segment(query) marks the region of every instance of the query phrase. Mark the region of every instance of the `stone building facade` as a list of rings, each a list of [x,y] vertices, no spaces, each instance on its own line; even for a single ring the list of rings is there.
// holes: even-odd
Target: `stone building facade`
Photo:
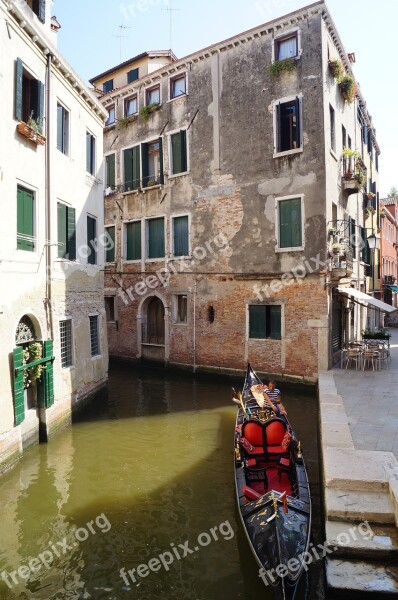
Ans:
[[[100,234],[103,230],[102,158],[103,154],[102,130],[107,113],[57,51],[56,38],[59,25],[50,15],[52,2],[48,0],[15,2],[0,0],[1,27],[0,32],[0,71],[5,92],[0,97],[3,120],[0,141],[0,182],[2,237],[0,252],[0,284],[3,292],[0,304],[0,374],[0,472],[12,466],[28,446],[39,441],[45,441],[61,427],[70,422],[73,408],[106,383],[108,358],[103,290],[103,252],[99,247]],[[36,363],[27,371],[25,364]]]
[[[391,197],[380,200],[380,218],[381,240],[381,278],[383,293],[383,300],[393,306],[398,307],[398,211],[398,198]]]
[[[353,56],[348,57],[324,3],[319,2],[171,63],[130,83],[120,78],[120,65],[113,70],[119,75],[117,90],[104,89],[101,101],[110,114],[103,136],[106,168],[105,227],[116,248],[106,255],[105,289],[110,352],[113,356],[156,360],[195,369],[242,369],[248,359],[258,370],[297,380],[316,382],[318,370],[330,367],[347,338],[357,335],[367,317],[365,308],[355,305],[353,328],[346,315],[347,298],[337,293],[337,286],[365,287],[364,258],[360,243],[364,222],[364,193],[368,185],[377,186],[376,158],[379,152],[374,129],[352,71]],[[352,83],[352,96],[347,95],[342,76]],[[333,59],[341,66],[340,77],[331,71]],[[90,80],[97,89],[103,75]],[[332,245],[340,245],[339,252],[332,252]]]

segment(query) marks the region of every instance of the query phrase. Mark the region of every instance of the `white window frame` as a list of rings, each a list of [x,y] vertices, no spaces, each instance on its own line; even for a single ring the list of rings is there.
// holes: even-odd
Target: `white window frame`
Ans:
[[[167,252],[167,218],[165,214],[161,215],[156,215],[143,219],[144,224],[145,228],[144,243],[145,251],[144,258],[146,263],[162,262],[166,261],[168,253]],[[156,219],[161,219],[159,218],[163,218],[164,224],[164,246],[165,244],[164,253],[164,257],[150,258],[148,257],[149,251],[149,242],[148,225],[148,221]]]
[[[181,98],[185,98],[188,94],[188,71],[186,70],[182,70],[169,76],[168,83],[168,102],[172,102],[176,100]],[[178,96],[172,97],[171,92],[172,83],[174,80],[182,78],[183,76],[185,80],[185,93]]]
[[[189,313],[190,295],[188,290],[186,291],[173,291],[172,300],[172,305],[171,316],[173,325],[178,326],[187,327],[189,324]],[[186,321],[180,321],[177,319],[178,313],[178,296],[186,296],[187,302]]]
[[[114,103],[106,107],[105,107],[108,112],[108,119],[105,123],[104,127],[106,128],[114,126],[116,123],[116,104]],[[110,112],[113,108],[114,114],[114,120],[110,122],[109,121],[110,116]]]
[[[272,63],[277,61],[275,50],[276,46],[279,42],[292,37],[296,34],[297,40],[297,54],[295,57],[291,57],[292,60],[297,60],[301,58],[302,52],[302,37],[300,28],[296,27],[289,30],[285,32],[279,34],[273,39],[272,48]]]
[[[129,118],[138,114],[139,114],[139,96],[138,92],[134,92],[136,93],[130,94],[123,99],[123,115],[125,118]],[[137,109],[136,112],[129,115],[127,113],[126,107],[126,103],[135,98],[136,100]]]
[[[260,343],[267,343],[280,344],[284,341],[285,337],[285,307],[286,301],[282,300],[270,300],[266,301],[246,300],[246,342],[247,344],[251,342]],[[250,338],[250,314],[249,307],[254,305],[259,306],[259,305],[270,306],[281,306],[281,339],[263,338]]]
[[[170,217],[170,226],[169,224],[170,232],[170,260],[181,260],[192,257],[191,234],[190,236],[191,230],[191,213],[173,213]],[[174,219],[180,217],[188,217],[188,250],[189,254],[182,256],[174,256]]]
[[[75,369],[76,361],[75,345],[74,324],[74,319],[70,316],[64,316],[58,318],[58,325],[59,347],[59,352],[61,371],[65,371],[69,369]],[[71,321],[71,348],[72,364],[68,366],[62,366],[61,338],[60,323],[67,321]]]
[[[59,149],[57,145],[56,144],[57,149],[61,154],[65,156],[70,157],[71,153],[70,151],[71,145],[71,111],[58,97],[56,101],[57,107],[57,112],[58,110],[58,105],[59,105],[69,114],[68,118],[67,139],[67,145],[66,143],[67,148],[65,152]]]
[[[144,254],[145,246],[145,240],[144,236],[145,230],[143,226],[144,219],[127,219],[122,221],[122,247],[123,249],[122,254],[122,258],[123,262],[130,264],[140,264],[145,257],[145,252]],[[141,259],[127,259],[127,224],[136,222],[141,222]]]
[[[115,264],[116,260],[117,237],[117,230],[116,223],[111,223],[109,224],[105,224],[104,227],[104,234],[106,237],[106,229],[110,227],[114,227],[115,231],[114,249],[115,251],[115,258],[113,262],[107,262],[106,259],[106,254],[107,250],[104,246],[104,263],[107,264]]]
[[[162,86],[160,81],[159,81],[144,88],[144,106],[149,106],[151,103],[148,102],[148,92],[149,92],[157,88],[159,88],[159,107],[162,103]]]
[[[305,194],[294,194],[286,196],[279,197],[275,197],[275,217],[276,231],[275,233],[277,242],[275,246],[275,252],[279,253],[284,252],[298,252],[303,251],[305,247],[304,226],[305,221],[304,206],[305,208],[304,200]],[[286,200],[292,200],[295,199],[301,199],[301,227],[302,245],[296,247],[280,248],[280,241],[279,202]]]
[[[101,336],[102,326],[101,315],[97,312],[89,313],[88,316],[89,317],[88,322],[89,325],[90,355],[92,361],[96,360],[102,357],[102,341]],[[97,317],[97,334],[98,338],[97,341],[98,349],[98,353],[94,355],[92,354],[91,337],[90,317]]]
[[[273,137],[274,147],[273,158],[277,158],[289,155],[295,154],[302,153],[304,149],[303,138],[303,110],[302,108],[303,96],[302,92],[298,93],[298,94],[281,98],[278,99],[272,102],[273,114]],[[278,143],[278,135],[279,129],[278,116],[278,112],[277,107],[281,104],[283,104],[295,101],[298,97],[299,101],[299,108],[300,130],[300,147],[298,148],[287,150],[281,152],[277,151]]]
[[[189,130],[185,127],[180,127],[180,128],[167,132],[167,143],[168,165],[167,173],[168,175],[168,179],[172,179],[189,174],[190,170],[190,151]],[[173,166],[172,159],[173,161],[172,149],[171,136],[184,130],[186,133],[186,152],[187,170],[183,172],[174,174],[172,172]]]

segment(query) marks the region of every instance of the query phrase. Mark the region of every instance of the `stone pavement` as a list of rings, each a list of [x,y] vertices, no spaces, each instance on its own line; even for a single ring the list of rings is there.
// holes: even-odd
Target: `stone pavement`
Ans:
[[[390,351],[392,360],[387,370],[384,365],[382,371],[346,369],[334,368],[333,373],[337,393],[342,397],[355,449],[386,451],[392,451],[398,459],[398,329],[390,327],[389,331],[392,335],[390,342]]]

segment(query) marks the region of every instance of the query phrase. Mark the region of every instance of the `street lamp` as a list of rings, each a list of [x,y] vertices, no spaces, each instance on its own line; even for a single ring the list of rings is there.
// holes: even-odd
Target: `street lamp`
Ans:
[[[380,236],[376,235],[373,232],[370,236],[369,234],[367,241],[368,241],[369,248],[372,252],[372,279],[373,283],[372,287],[372,291],[374,294],[374,287],[375,273],[374,275],[375,267],[375,251],[380,249]]]

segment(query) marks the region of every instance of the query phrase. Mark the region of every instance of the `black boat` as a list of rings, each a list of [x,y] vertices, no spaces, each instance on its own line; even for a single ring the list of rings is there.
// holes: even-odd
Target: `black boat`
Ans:
[[[272,586],[275,597],[288,600],[294,599],[300,577],[309,561],[308,549],[311,525],[311,500],[307,474],[300,446],[296,439],[286,416],[277,416],[272,409],[260,408],[250,388],[263,384],[249,364],[247,370],[237,417],[235,433],[235,480],[239,511],[246,535],[259,568],[259,575],[267,586]]]

